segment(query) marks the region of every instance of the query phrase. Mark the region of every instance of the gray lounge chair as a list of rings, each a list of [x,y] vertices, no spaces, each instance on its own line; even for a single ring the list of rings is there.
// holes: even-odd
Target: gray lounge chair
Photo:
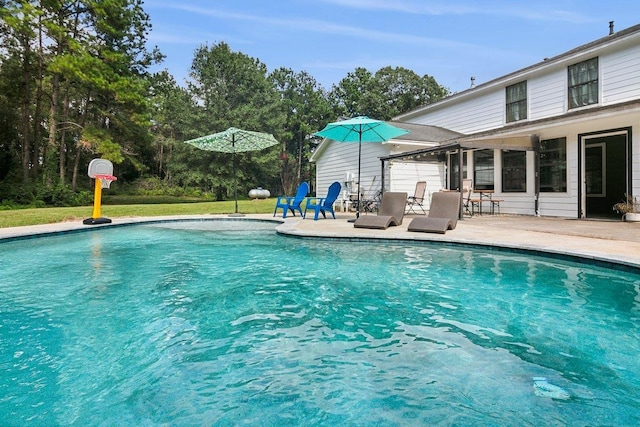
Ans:
[[[450,191],[446,192],[433,192],[428,216],[414,218],[408,227],[408,231],[437,233],[444,234],[447,230],[451,230],[455,229],[460,212],[461,198],[461,193],[456,191]]]
[[[382,196],[382,200],[377,215],[363,215],[358,217],[354,224],[355,228],[366,228],[385,229],[391,226],[397,226],[402,224],[407,197],[407,192],[385,192]]]

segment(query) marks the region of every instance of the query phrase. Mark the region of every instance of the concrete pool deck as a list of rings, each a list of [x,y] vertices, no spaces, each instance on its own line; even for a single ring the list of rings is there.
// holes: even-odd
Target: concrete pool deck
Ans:
[[[407,232],[407,227],[414,215],[405,216],[403,225],[382,230],[357,229],[347,220],[356,216],[352,213],[337,213],[337,219],[321,219],[314,221],[310,218],[290,217],[284,220],[271,214],[247,215],[241,219],[275,220],[283,223],[277,226],[277,231],[282,234],[303,237],[319,237],[341,239],[385,239],[415,241],[430,241],[522,249],[579,257],[640,268],[640,223],[600,220],[584,220],[510,215],[476,216],[459,221],[457,227],[443,235],[439,234]],[[0,240],[62,232],[93,229],[110,225],[88,226],[79,221],[21,227],[0,228]],[[177,220],[229,219],[228,215],[188,215],[148,217],[114,218],[111,225]]]

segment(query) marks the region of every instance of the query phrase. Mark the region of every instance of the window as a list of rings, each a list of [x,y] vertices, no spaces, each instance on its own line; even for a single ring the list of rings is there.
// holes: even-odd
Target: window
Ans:
[[[587,195],[592,197],[597,196],[602,197],[606,197],[606,148],[604,143],[600,143],[596,144],[589,144],[585,149],[585,171],[586,191]]]
[[[459,180],[459,157],[458,153],[449,155],[450,167],[450,175],[449,179],[450,183],[449,189],[460,189]],[[467,167],[467,159],[463,152],[463,177],[466,177]]]
[[[566,138],[558,138],[554,139],[541,141],[540,162],[540,192],[567,192],[567,171],[566,148]]]
[[[502,151],[502,180],[503,192],[526,192],[526,151]]]
[[[569,109],[575,108],[598,103],[598,57],[573,65],[568,67],[568,82],[569,104]]]
[[[511,122],[521,120],[527,118],[527,82],[525,81],[506,87],[506,121]]]
[[[474,188],[480,190],[494,190],[494,150],[480,150],[474,152]]]

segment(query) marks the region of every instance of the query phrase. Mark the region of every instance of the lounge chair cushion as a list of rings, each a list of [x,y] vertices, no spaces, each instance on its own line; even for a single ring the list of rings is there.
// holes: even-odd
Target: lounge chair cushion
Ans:
[[[432,233],[445,234],[446,230],[451,230],[455,228],[455,222],[449,219],[445,218],[439,218],[419,217],[412,220],[408,227],[408,231],[423,232],[428,232]]]
[[[433,193],[428,216],[416,218],[412,220],[408,227],[408,231],[438,233],[443,234],[448,230],[452,230],[456,228],[458,218],[460,213],[461,197],[461,192],[438,192]]]
[[[396,218],[392,216],[365,215],[362,215],[354,222],[354,227],[359,228],[384,229],[388,228],[390,226],[397,226],[402,223]]]
[[[407,197],[407,192],[384,192],[382,198],[380,208],[377,215],[363,215],[358,217],[354,223],[354,227],[359,228],[366,228],[385,229],[391,226],[397,226],[402,224]]]

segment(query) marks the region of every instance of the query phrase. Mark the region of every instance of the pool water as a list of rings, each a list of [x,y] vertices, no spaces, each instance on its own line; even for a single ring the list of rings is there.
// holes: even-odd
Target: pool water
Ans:
[[[441,245],[301,239],[276,235],[273,223],[238,221],[194,221],[95,229],[91,231],[0,243],[0,419],[3,425],[458,425],[640,425],[640,274],[527,254]]]

